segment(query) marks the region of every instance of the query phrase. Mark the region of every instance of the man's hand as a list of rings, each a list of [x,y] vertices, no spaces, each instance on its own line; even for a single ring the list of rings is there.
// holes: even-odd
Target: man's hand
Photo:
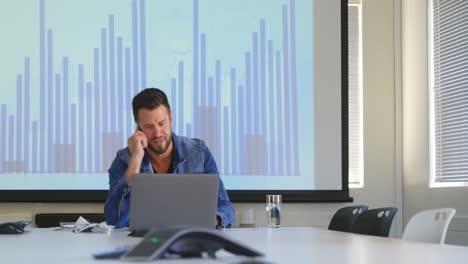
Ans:
[[[137,129],[133,135],[128,139],[128,146],[131,153],[131,157],[141,161],[144,155],[144,150],[147,146],[148,145],[148,141],[146,135],[141,131]]]
[[[131,178],[134,173],[139,173],[142,160],[145,154],[144,150],[148,145],[148,141],[146,135],[141,131],[137,129],[133,135],[128,139],[128,147],[131,153],[131,156],[125,176],[129,185],[131,185]]]

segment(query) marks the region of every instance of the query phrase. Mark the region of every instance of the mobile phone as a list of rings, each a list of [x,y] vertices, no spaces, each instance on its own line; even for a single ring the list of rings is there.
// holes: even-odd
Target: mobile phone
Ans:
[[[130,248],[129,246],[122,246],[124,247],[120,247],[113,249],[105,251],[98,252],[93,254],[93,257],[96,259],[117,259],[119,258],[126,253],[127,253]]]
[[[146,147],[145,150],[146,152],[146,149],[150,149],[151,150],[156,153],[158,153],[158,151],[151,146],[148,137],[147,140],[147,148]],[[143,132],[143,131],[139,125],[137,125],[137,129],[142,132]]]

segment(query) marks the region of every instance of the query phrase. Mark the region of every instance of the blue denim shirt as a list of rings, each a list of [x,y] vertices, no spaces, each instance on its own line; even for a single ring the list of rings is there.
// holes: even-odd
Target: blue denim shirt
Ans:
[[[118,228],[124,227],[129,225],[129,216],[131,189],[126,180],[125,173],[127,169],[131,154],[128,147],[118,151],[117,156],[112,163],[109,169],[109,184],[110,186],[104,210],[106,220],[108,224],[116,226]],[[211,153],[208,148],[202,140],[178,136],[172,133],[173,151],[174,173],[197,173],[214,174],[218,173],[216,163]],[[233,206],[230,201],[222,181],[220,180],[218,193],[217,214],[221,219],[221,227],[225,228],[230,227],[234,224],[235,218],[235,214]],[[140,170],[141,173],[154,173],[153,168],[146,153],[143,158]]]

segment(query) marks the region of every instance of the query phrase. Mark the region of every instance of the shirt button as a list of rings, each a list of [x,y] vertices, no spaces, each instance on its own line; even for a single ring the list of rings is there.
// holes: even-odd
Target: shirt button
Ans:
[[[124,194],[125,193],[127,192],[127,188],[124,187],[122,190]]]

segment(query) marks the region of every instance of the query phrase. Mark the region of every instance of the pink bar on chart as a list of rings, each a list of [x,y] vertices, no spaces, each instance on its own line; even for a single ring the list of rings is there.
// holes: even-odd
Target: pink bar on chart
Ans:
[[[55,168],[55,172],[72,173],[77,171],[76,162],[76,146],[73,144],[55,144],[54,146],[55,156],[54,154],[55,159],[54,168]]]
[[[4,168],[3,173],[23,173],[24,171],[24,161],[9,160],[7,161],[3,161],[2,167]]]
[[[106,173],[116,155],[117,151],[121,148],[122,148],[122,133],[116,132],[106,132],[101,135],[103,135],[102,142],[102,166],[101,170]]]

